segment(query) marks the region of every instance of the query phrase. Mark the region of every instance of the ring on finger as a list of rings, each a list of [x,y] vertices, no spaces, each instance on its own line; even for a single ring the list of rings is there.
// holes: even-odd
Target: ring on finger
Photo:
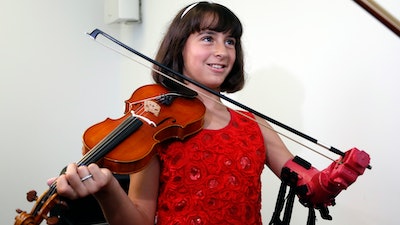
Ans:
[[[92,178],[92,174],[90,174],[86,176],[82,178],[81,177],[81,182],[83,182],[91,178]]]

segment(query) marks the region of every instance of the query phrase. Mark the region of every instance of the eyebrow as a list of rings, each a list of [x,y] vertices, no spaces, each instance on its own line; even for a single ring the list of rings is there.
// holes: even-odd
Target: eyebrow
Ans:
[[[215,30],[209,29],[202,29],[204,30],[200,30],[198,33],[201,35],[202,34],[208,34],[213,35],[211,34],[221,33],[226,34],[228,33],[220,32]],[[227,37],[236,39],[230,32],[227,36]]]
[[[214,34],[219,33],[217,31],[209,29],[205,29],[201,30],[197,33],[202,34]]]

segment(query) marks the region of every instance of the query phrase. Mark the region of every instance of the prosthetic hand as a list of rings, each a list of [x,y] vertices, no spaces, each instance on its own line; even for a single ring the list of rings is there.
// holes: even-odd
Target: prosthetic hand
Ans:
[[[311,164],[297,156],[293,159],[288,161],[285,165],[283,171],[297,174],[296,185],[296,192],[302,204],[308,207],[312,207],[320,210],[321,216],[325,219],[331,219],[326,206],[335,205],[335,197],[343,190],[344,190],[354,182],[355,182],[358,176],[362,175],[369,164],[370,158],[366,152],[358,150],[357,148],[353,148],[345,153],[345,155],[325,169],[320,171],[311,166]]]

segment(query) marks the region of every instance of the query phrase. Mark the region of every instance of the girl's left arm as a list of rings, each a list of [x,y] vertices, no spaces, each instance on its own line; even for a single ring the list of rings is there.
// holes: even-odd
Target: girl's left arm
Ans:
[[[259,124],[263,137],[265,146],[266,160],[266,165],[271,169],[273,173],[280,177],[282,169],[286,162],[290,161],[294,157],[287,148],[279,136],[273,129],[270,124],[261,118],[256,116],[256,119]]]

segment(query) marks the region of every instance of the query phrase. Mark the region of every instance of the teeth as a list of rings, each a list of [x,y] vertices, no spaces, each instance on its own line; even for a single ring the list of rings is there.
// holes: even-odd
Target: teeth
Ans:
[[[223,66],[221,65],[211,64],[211,67],[219,69],[223,68]]]

